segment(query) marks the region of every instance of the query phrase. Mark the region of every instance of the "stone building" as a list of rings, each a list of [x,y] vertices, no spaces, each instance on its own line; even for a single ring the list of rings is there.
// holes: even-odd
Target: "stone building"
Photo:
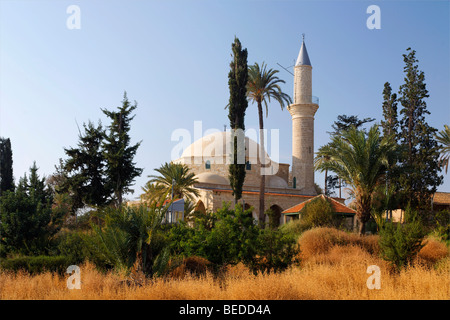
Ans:
[[[273,161],[257,142],[247,137],[241,139],[245,142],[245,154],[246,174],[241,201],[246,208],[253,207],[253,215],[256,220],[259,210],[259,190],[260,176],[263,169],[266,175],[265,209],[272,209],[280,218],[280,225],[284,222],[283,211],[310,199],[317,195],[314,180],[314,116],[319,107],[317,98],[312,96],[312,66],[303,40],[294,69],[294,94],[293,103],[287,107],[291,116],[292,126],[292,165]],[[195,186],[201,194],[196,199],[196,209],[200,211],[215,211],[222,206],[223,201],[234,203],[234,199],[228,179],[228,169],[231,132],[227,131],[214,133],[203,137],[186,148],[179,159],[173,162],[186,164],[196,175],[198,182]],[[285,128],[289,128],[287,118]],[[342,203],[345,199],[336,199]],[[261,168],[261,162],[266,166]]]

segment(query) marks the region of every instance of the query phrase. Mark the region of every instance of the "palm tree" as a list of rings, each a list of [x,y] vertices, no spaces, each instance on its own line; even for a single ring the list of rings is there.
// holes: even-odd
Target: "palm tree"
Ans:
[[[329,147],[328,145],[323,145],[325,146],[320,147],[318,151],[314,160],[314,164],[315,170],[317,170],[321,172],[325,171],[324,189],[324,193],[326,196],[328,191],[327,189],[327,185],[328,169],[326,165],[326,163],[330,161],[330,157],[327,155],[327,151]],[[320,169],[320,168],[324,168],[325,169]]]
[[[448,125],[444,125],[444,130],[440,131],[436,136],[436,140],[443,145],[441,146],[440,151],[440,155],[439,160],[442,167],[446,167],[445,168],[446,175],[447,174],[450,158],[450,128]]]
[[[266,111],[266,118],[268,115],[268,102],[270,102],[271,98],[277,101],[283,110],[285,104],[290,104],[292,101],[289,95],[283,92],[279,86],[279,83],[285,83],[285,81],[278,78],[276,74],[280,71],[271,69],[267,70],[265,62],[263,62],[261,66],[257,63],[248,67],[247,99],[257,104],[260,130],[260,159],[261,167],[264,167],[265,163],[263,148],[264,148],[264,136],[263,131],[264,127],[263,122],[263,113],[262,104],[264,103]],[[265,216],[264,209],[265,176],[265,175],[261,173],[259,201],[259,219],[261,227],[264,227]]]
[[[381,183],[387,167],[395,157],[396,153],[396,143],[391,139],[381,137],[378,125],[372,126],[367,134],[363,130],[359,130],[353,127],[345,131],[338,135],[333,136],[332,141],[322,151],[324,157],[328,157],[329,161],[323,162],[318,165],[318,169],[324,170],[327,169],[336,173],[351,187],[355,197],[355,202],[357,211],[357,215],[361,223],[359,231],[360,235],[365,234],[365,224],[370,218],[372,206],[372,199],[377,185]]]
[[[187,165],[172,162],[168,163],[167,162],[159,168],[155,169],[160,175],[150,175],[147,177],[151,178],[143,189],[145,193],[144,198],[151,201],[156,200],[164,200],[168,197],[173,195],[173,199],[185,198],[193,201],[194,196],[199,196],[198,190],[193,187],[197,180],[194,173],[190,171],[189,167]]]

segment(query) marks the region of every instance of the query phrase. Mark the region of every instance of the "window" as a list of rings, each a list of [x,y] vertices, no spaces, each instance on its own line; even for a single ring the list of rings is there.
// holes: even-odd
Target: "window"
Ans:
[[[251,170],[251,165],[250,161],[246,161],[246,170],[250,170],[249,171]]]
[[[205,164],[205,169],[209,170],[210,168],[211,170],[211,165],[209,160],[207,160]]]
[[[293,187],[295,190],[296,186],[296,177],[294,177],[293,180]]]

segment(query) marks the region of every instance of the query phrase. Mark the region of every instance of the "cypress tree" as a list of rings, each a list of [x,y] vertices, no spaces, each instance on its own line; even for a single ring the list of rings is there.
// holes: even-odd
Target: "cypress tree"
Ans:
[[[389,82],[384,83],[383,95],[382,114],[385,121],[381,120],[381,125],[383,132],[383,136],[392,136],[396,137],[398,129],[397,106],[398,102],[397,101],[397,95],[394,93],[392,93],[392,89]]]
[[[14,191],[13,165],[12,154],[11,143],[9,138],[3,139],[5,138],[0,138],[0,195],[7,191]]]
[[[242,129],[241,134],[245,130],[244,119],[246,110],[248,106],[247,95],[247,89],[246,89],[248,77],[247,54],[247,49],[243,49],[241,43],[236,36],[232,45],[233,59],[230,64],[230,70],[228,76],[228,82],[230,94],[229,103],[229,113],[228,117],[230,122],[230,126],[232,131],[233,155],[232,163],[229,166],[229,178],[232,191],[236,203],[242,196],[242,189],[246,174],[245,167],[245,163],[240,163],[238,155],[245,154],[245,138],[238,140],[237,130]]]

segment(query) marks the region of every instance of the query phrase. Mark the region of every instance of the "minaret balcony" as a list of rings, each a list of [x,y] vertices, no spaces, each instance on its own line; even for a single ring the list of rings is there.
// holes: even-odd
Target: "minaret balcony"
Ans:
[[[319,105],[319,98],[315,96],[308,96],[302,95],[298,97],[294,97],[294,104],[315,104]]]

